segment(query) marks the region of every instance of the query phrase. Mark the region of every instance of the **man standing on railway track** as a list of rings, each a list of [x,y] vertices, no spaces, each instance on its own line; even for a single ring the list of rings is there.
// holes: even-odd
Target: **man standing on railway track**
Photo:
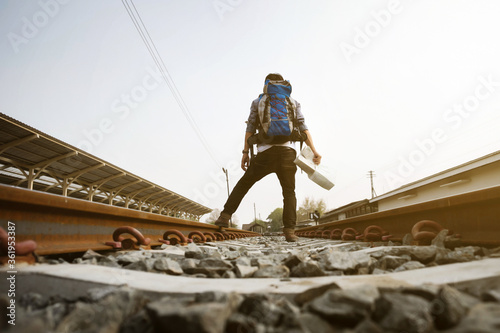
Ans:
[[[314,154],[314,163],[320,164],[321,156],[316,150],[301,111],[301,105],[290,97],[291,89],[290,83],[284,80],[280,74],[268,74],[265,80],[264,93],[252,102],[246,129],[244,147],[242,154],[241,167],[245,172],[234,188],[225,204],[224,208],[214,225],[224,228],[229,227],[229,220],[250,188],[258,181],[270,173],[276,173],[282,188],[283,198],[283,231],[287,242],[296,242],[299,238],[295,236],[296,214],[295,175],[297,168],[294,162],[296,155],[295,141],[305,142],[311,149]],[[253,156],[253,144],[257,144],[258,155]],[[249,155],[252,150],[252,157],[251,164]]]

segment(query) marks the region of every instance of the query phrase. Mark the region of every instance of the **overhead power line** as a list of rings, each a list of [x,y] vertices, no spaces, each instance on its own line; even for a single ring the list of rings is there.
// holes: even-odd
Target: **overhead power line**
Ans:
[[[121,0],[138,32],[141,37],[160,72],[163,78],[167,84],[181,110],[207,152],[218,167],[220,166],[208,142],[200,130],[188,107],[169,73],[167,68],[162,58],[143,21],[132,0]]]

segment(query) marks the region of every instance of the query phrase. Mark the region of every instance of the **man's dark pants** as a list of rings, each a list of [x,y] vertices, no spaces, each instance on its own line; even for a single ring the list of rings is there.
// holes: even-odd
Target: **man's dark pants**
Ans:
[[[283,224],[285,228],[294,228],[296,223],[296,207],[295,184],[295,175],[297,168],[293,161],[296,156],[295,150],[289,147],[278,146],[274,146],[256,155],[247,170],[241,179],[240,179],[231,193],[224,207],[223,213],[231,215],[235,212],[244,197],[248,191],[254,184],[265,176],[271,173],[276,173],[282,187],[283,199]]]

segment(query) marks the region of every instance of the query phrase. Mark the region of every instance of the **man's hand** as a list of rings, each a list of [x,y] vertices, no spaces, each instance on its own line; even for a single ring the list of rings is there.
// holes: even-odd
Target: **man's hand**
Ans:
[[[243,154],[241,162],[241,168],[245,171],[246,171],[249,165],[250,161],[249,154],[247,153],[245,154]]]
[[[250,132],[245,132],[244,147],[243,151],[242,152],[243,154],[241,162],[241,168],[245,171],[246,171],[250,164],[250,160],[249,156],[250,148],[251,148],[249,144],[248,143],[248,139],[254,134]]]
[[[313,160],[313,162],[317,165],[318,165],[322,162],[321,161],[322,156],[317,152],[313,143],[311,135],[309,131],[308,130],[304,130],[306,131],[302,132],[306,134],[306,138],[305,142],[311,149],[314,155]]]
[[[322,162],[321,161],[322,156],[316,152],[314,152],[313,162],[317,165],[318,165]]]

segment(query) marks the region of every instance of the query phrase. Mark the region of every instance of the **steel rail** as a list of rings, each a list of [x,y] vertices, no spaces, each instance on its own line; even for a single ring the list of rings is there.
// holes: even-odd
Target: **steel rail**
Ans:
[[[37,244],[36,253],[41,255],[80,252],[90,249],[97,250],[113,249],[106,243],[124,239],[119,232],[113,237],[116,230],[123,227],[136,228],[145,239],[150,238],[149,246],[162,245],[162,236],[169,230],[177,231],[187,239],[191,233],[197,231],[192,238],[198,241],[205,241],[203,234],[208,233],[209,238],[215,238],[214,234],[219,231],[218,226],[161,215],[72,198],[10,186],[0,185],[0,226],[6,230],[8,222],[15,224],[15,235],[17,243],[27,240],[34,240]],[[225,237],[235,238],[260,235],[258,233],[227,227]],[[175,237],[180,238],[174,233],[170,233]]]
[[[405,235],[411,232],[417,222],[429,220],[436,222],[446,229],[451,230],[455,233],[460,235],[462,244],[471,244],[485,246],[500,246],[500,186],[489,188],[448,197],[386,211],[377,212],[303,228],[296,232],[300,235],[312,237],[328,237],[328,231],[339,229],[353,228],[360,234],[370,226],[378,226],[392,236],[390,240],[401,241]],[[310,232],[316,232],[314,236]]]

